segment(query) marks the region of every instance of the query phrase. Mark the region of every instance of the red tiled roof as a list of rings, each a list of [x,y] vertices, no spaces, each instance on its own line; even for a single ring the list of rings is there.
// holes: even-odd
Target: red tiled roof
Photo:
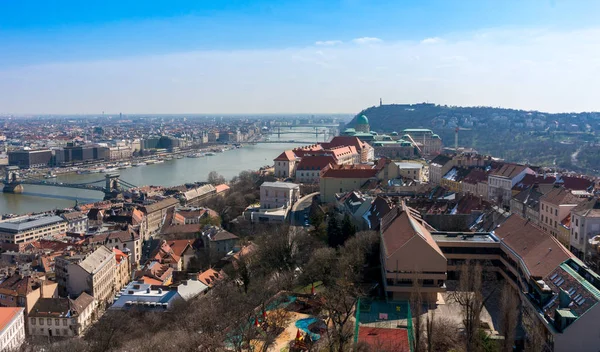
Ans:
[[[494,170],[492,170],[490,174],[494,176],[505,177],[511,179],[515,177],[528,167],[527,166],[515,164],[507,163],[498,169]]]
[[[546,202],[557,206],[561,205],[570,204],[578,204],[584,201],[585,199],[574,196],[571,191],[566,189],[562,187],[554,187],[551,191],[547,193],[540,197],[540,201]]]
[[[276,158],[275,157],[274,161],[291,161],[296,160],[296,156],[292,150],[287,150],[282,153]]]
[[[367,143],[361,141],[358,137],[348,136],[335,136],[330,142],[320,144],[327,149],[338,146],[354,146],[357,150],[361,150],[367,146]]]
[[[182,256],[187,248],[191,248],[192,245],[195,240],[196,239],[185,239],[181,240],[172,240],[168,241],[168,244],[176,255],[180,257]]]
[[[24,310],[24,308],[18,307],[0,307],[0,331],[4,331],[4,330],[7,326],[18,314]]]
[[[552,236],[544,232],[529,221],[524,219],[516,214],[511,214],[495,231],[495,235],[516,253],[524,262],[531,275],[541,277],[545,276],[566,260],[573,256],[569,251]]]
[[[464,178],[462,181],[464,183],[473,184],[477,184],[480,182],[487,181],[488,176],[486,172],[484,170],[476,168],[473,168]]]
[[[297,170],[320,170],[330,164],[335,164],[336,162],[335,157],[328,155],[324,156],[307,156],[303,157],[297,167]]]
[[[583,191],[593,186],[594,182],[585,178],[569,176],[564,176],[559,179],[559,183],[561,183],[563,187],[567,189],[574,190],[579,190]]]
[[[216,193],[220,193],[228,190],[231,188],[228,185],[224,184],[220,184],[215,186]]]
[[[416,236],[420,237],[436,251],[443,256],[442,252],[428,230],[417,220],[416,221],[405,206],[404,209],[396,208],[392,209],[382,220],[381,229],[386,255],[388,257],[401,248],[412,239]]]
[[[196,233],[200,232],[200,225],[198,224],[180,224],[182,225],[178,225],[164,226],[161,230],[161,234],[187,234]]]

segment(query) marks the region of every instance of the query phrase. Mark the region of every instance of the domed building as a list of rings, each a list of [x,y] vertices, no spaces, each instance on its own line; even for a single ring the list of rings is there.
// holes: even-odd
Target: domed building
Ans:
[[[361,115],[356,119],[355,130],[356,132],[369,133],[370,133],[370,127],[368,119],[365,115]]]

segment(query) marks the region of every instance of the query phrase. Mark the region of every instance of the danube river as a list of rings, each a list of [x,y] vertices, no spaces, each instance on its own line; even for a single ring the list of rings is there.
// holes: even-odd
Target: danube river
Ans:
[[[261,143],[254,145],[246,145],[242,148],[230,150],[211,156],[192,158],[175,159],[158,164],[130,168],[118,171],[122,179],[137,186],[148,185],[174,186],[197,181],[205,181],[210,171],[216,171],[229,180],[243,170],[256,170],[265,165],[272,165],[273,161],[283,150],[292,148],[298,145],[291,143]],[[0,193],[0,213],[4,214],[8,213],[17,214],[49,210],[75,206],[75,200],[86,202],[101,200],[104,195],[100,192],[84,190],[43,186],[24,185],[24,193],[20,194]],[[104,173],[78,175],[74,174],[59,176],[55,182],[75,183],[86,182],[104,179]],[[288,139],[310,141],[315,139],[314,134],[310,140],[303,136],[286,137],[282,135],[281,140]],[[271,140],[276,141],[278,136],[272,136]]]

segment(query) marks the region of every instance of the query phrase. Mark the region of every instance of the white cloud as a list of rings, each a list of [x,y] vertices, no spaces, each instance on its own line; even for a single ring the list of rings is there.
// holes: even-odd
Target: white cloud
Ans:
[[[445,45],[422,45],[420,41],[380,42],[376,45],[345,45],[279,49],[223,51],[201,51],[88,62],[68,62],[0,69],[0,112],[25,113],[97,113],[103,111],[130,113],[182,113],[345,112],[354,113],[368,106],[377,105],[381,96],[386,103],[412,103],[425,101],[453,105],[486,105],[550,111],[581,111],[600,110],[597,93],[600,89],[600,27],[576,31],[524,30],[496,30],[443,37]]]
[[[324,41],[316,41],[315,44],[317,46],[333,46],[343,44],[343,42],[339,40],[328,40]]]
[[[353,41],[354,43],[363,45],[366,44],[374,44],[384,42],[380,39],[375,37],[360,37],[362,38],[357,38],[353,39]]]
[[[423,39],[421,42],[421,44],[436,44],[444,42],[442,41],[444,40],[438,37],[431,37],[429,38]]]

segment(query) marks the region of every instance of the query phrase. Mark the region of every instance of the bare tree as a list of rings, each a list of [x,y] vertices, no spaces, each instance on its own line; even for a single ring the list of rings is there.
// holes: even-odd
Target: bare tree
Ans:
[[[431,312],[428,312],[425,325],[426,327],[426,333],[427,351],[430,352],[434,351],[435,346],[434,339],[434,334],[436,329],[435,318],[435,310],[431,310]]]
[[[210,171],[207,178],[207,182],[213,185],[216,185],[225,183],[225,178],[221,175],[215,171]]]
[[[484,272],[482,266],[479,262],[473,263],[469,261],[460,267],[460,277],[457,289],[449,294],[450,300],[456,302],[461,308],[461,310],[465,332],[466,346],[466,351],[471,352],[476,350],[479,343],[478,336],[478,332],[480,328],[482,311],[486,302],[491,296],[495,289],[488,290],[487,294],[484,296],[484,288],[482,282]]]
[[[504,335],[504,340],[502,341],[501,352],[509,352],[513,350],[513,348],[515,337],[515,333],[519,315],[518,309],[519,307],[519,300],[515,291],[508,283],[505,283],[502,289],[500,305],[500,330]]]
[[[523,313],[522,317],[523,327],[526,333],[525,351],[532,352],[541,352],[550,351],[551,349],[547,342],[545,328],[537,317],[537,313],[531,308],[524,304],[523,307]]]
[[[421,280],[417,280],[418,274],[415,274],[415,278],[413,281],[413,285],[409,303],[411,311],[413,323],[413,330],[414,334],[413,349],[416,352],[421,352],[423,345],[423,321],[422,317],[423,309],[423,302],[421,288]]]
[[[323,307],[327,314],[326,320],[327,329],[326,331],[328,343],[329,352],[344,352],[352,340],[353,332],[353,328],[352,319],[359,296],[357,288],[351,283],[341,281],[328,287],[323,294]]]

